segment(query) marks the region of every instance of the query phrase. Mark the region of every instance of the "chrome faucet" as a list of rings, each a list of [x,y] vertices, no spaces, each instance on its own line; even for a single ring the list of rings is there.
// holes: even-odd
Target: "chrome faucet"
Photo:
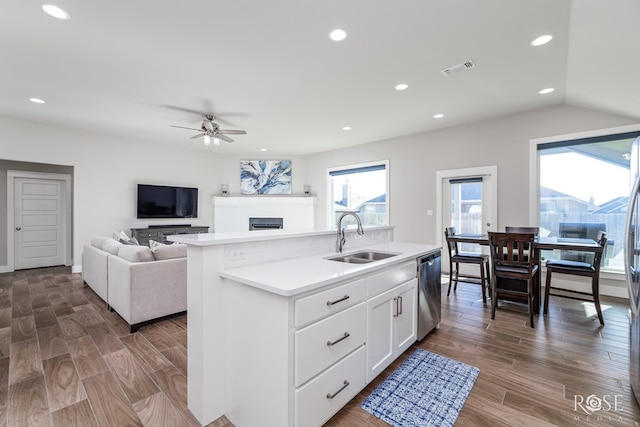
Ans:
[[[360,217],[354,212],[344,212],[339,218],[337,222],[337,234],[336,251],[341,253],[344,245],[346,241],[345,237],[344,230],[341,226],[341,222],[345,216],[350,215],[356,218],[357,224],[357,234],[363,236],[364,232],[362,224]]]

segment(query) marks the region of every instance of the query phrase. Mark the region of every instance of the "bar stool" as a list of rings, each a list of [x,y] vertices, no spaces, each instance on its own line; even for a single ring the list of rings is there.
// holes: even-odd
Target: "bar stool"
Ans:
[[[593,302],[595,306],[601,326],[605,326],[599,298],[599,274],[602,257],[607,240],[606,233],[599,230],[597,238],[598,242],[603,249],[599,252],[595,253],[592,263],[568,260],[548,260],[546,264],[547,271],[546,275],[544,313],[546,315],[548,311],[549,297],[554,296],[569,298],[584,301]],[[575,275],[589,277],[591,278],[591,292],[575,291],[551,286],[551,280],[553,272],[558,273]],[[590,299],[573,295],[581,295],[590,296]],[[562,293],[552,293],[551,290],[562,291]]]
[[[465,278],[480,279],[482,290],[483,302],[487,303],[486,295],[490,287],[490,268],[489,264],[490,256],[484,254],[468,252],[462,252],[458,250],[457,242],[449,238],[456,235],[456,227],[447,227],[444,232],[449,252],[449,263],[450,267],[449,284],[447,295],[449,297],[452,284],[455,280],[454,288],[454,292],[456,291],[459,278]],[[480,276],[461,275],[459,271],[459,263],[473,264],[480,265]],[[455,262],[455,269],[452,267]]]

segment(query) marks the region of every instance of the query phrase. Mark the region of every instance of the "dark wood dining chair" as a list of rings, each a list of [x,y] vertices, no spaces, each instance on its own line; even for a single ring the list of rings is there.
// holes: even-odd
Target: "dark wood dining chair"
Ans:
[[[606,233],[603,231],[598,231],[597,240],[603,250],[595,253],[592,263],[562,259],[556,260],[548,260],[546,264],[546,276],[545,291],[544,314],[548,314],[549,296],[555,296],[562,297],[585,301],[593,302],[601,325],[604,326],[604,321],[599,298],[599,280],[600,266],[607,241]],[[591,277],[591,292],[577,291],[560,288],[551,286],[552,274],[557,273]],[[553,290],[560,292],[551,292]]]
[[[456,234],[456,227],[449,227],[445,229],[445,236],[449,253],[449,285],[447,295],[449,297],[453,281],[454,283],[454,293],[457,289],[457,285],[460,278],[467,279],[479,279],[482,289],[483,302],[487,303],[487,293],[490,287],[490,276],[489,255],[480,253],[466,252],[459,251],[457,242],[449,239]],[[479,265],[480,269],[480,275],[478,276],[460,274],[459,266],[466,263]]]
[[[535,277],[538,273],[539,267],[535,264],[534,247],[535,233],[525,233],[489,232],[489,244],[491,255],[492,274],[491,285],[491,319],[495,319],[495,314],[499,299],[505,299],[518,302],[527,302],[530,326],[534,328],[534,295]]]
[[[539,232],[539,227],[527,226],[522,227],[520,226],[505,226],[505,232],[510,233],[532,233],[536,236],[538,236]]]

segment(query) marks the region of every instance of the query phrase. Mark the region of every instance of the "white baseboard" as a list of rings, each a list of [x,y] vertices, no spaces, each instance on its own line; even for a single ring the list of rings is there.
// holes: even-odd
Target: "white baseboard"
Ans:
[[[604,278],[600,278],[600,295],[620,298],[628,300],[628,292],[626,286],[626,282],[621,280],[612,280]],[[590,279],[586,279],[582,282],[578,281],[583,278],[576,277],[577,280],[571,280],[561,279],[559,274],[558,276],[554,275],[552,278],[552,286],[564,289],[589,292],[591,287],[590,284]],[[442,276],[442,284],[448,284],[448,272],[444,272]],[[544,296],[545,281],[546,277],[543,273],[542,278],[542,295]]]
[[[7,265],[2,265],[4,266],[0,266],[0,273],[6,273],[13,272],[13,270]]]
[[[72,265],[72,270],[71,268],[72,273],[82,273],[82,265]]]
[[[628,294],[625,281],[613,281],[600,279],[600,295],[628,299]],[[580,282],[580,278],[575,278],[578,280],[568,280],[557,278],[555,274],[552,278],[552,286],[564,289],[577,291],[590,292],[591,288],[591,284],[590,279]],[[544,292],[545,281],[543,276],[542,288]]]

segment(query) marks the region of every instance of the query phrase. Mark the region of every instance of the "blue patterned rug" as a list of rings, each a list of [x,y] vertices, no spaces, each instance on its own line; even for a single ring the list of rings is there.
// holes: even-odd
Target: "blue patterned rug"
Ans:
[[[402,427],[453,426],[479,374],[478,368],[424,350],[418,349],[366,398],[361,405],[363,409],[393,426]]]

